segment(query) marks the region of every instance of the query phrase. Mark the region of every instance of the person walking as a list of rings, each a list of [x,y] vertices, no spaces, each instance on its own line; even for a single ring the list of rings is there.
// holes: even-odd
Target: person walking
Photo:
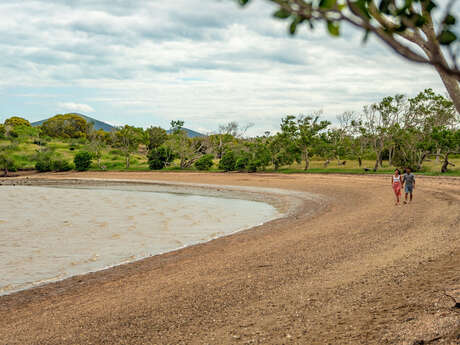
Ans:
[[[410,195],[410,197],[409,201],[412,202],[413,198],[413,191],[415,188],[415,177],[412,173],[411,169],[406,167],[405,172],[405,173],[403,177],[403,183],[405,190],[405,197],[404,204],[407,204],[408,200],[408,196]]]
[[[396,201],[395,205],[400,205],[400,201],[402,184],[403,183],[402,180],[401,174],[399,169],[396,169],[393,176],[392,177],[392,182],[391,180],[393,190],[396,198]]]

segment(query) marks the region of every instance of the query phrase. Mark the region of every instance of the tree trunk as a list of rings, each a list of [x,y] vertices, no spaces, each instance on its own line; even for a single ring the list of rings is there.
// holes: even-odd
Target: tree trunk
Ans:
[[[422,153],[417,165],[417,170],[420,170],[422,167],[423,163],[426,158],[428,153],[426,152],[424,152]]]
[[[362,159],[359,155],[358,160],[359,167],[362,167]]]
[[[454,104],[455,108],[456,108],[458,113],[460,113],[460,87],[459,83],[454,77],[449,75],[442,70],[438,68],[436,68],[437,71],[440,76],[442,81],[445,86],[450,97]]]
[[[392,166],[393,164],[392,162],[394,153],[394,149],[392,146],[389,150],[389,166]]]
[[[309,164],[308,151],[306,151],[305,154],[305,165],[304,169],[305,171],[308,170],[309,166]]]
[[[427,40],[432,43],[430,45],[424,44],[421,42],[417,42],[417,45],[421,47],[431,61],[437,60],[447,65],[447,63],[436,36],[436,33],[434,28],[433,21],[429,13],[427,17],[428,20],[426,24],[421,27],[421,29],[427,37]],[[450,75],[437,66],[435,67],[450,97],[453,102],[456,109],[459,114],[460,112],[460,90],[459,81],[454,77]]]
[[[379,164],[381,160],[381,152],[378,152],[376,158],[375,166],[374,167],[373,171],[376,172],[378,170]]]
[[[448,171],[448,167],[449,163],[448,158],[449,154],[447,153],[446,152],[444,159],[441,169],[441,173],[446,173]]]

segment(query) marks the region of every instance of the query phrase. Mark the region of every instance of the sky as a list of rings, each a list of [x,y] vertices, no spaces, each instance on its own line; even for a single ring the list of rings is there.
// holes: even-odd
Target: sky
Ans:
[[[437,74],[429,67],[407,62],[373,39],[363,46],[362,33],[345,26],[339,39],[328,36],[324,27],[319,26],[312,32],[304,26],[294,38],[287,35],[287,23],[272,18],[274,7],[268,1],[256,0],[243,10],[232,0],[20,0],[0,2],[0,122],[13,115],[23,116],[33,122],[59,113],[78,112],[115,125],[129,124],[141,127],[156,126],[168,127],[171,120],[184,120],[186,127],[206,133],[215,132],[219,125],[234,121],[243,124],[254,123],[248,134],[255,135],[279,129],[280,117],[290,114],[308,114],[322,109],[324,118],[334,121],[337,115],[345,111],[359,111],[364,105],[379,101],[383,97],[400,93],[412,96],[427,87],[445,95],[445,90]]]

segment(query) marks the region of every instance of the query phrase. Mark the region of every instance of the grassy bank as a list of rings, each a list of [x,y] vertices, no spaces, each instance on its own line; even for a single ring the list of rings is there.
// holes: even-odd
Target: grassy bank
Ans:
[[[363,160],[361,168],[356,160],[342,159],[346,161],[346,165],[340,165],[335,161],[331,161],[325,168],[325,160],[318,157],[311,159],[309,170],[304,171],[304,163],[300,164],[296,163],[281,168],[276,172],[285,173],[327,173],[338,174],[342,173],[347,174],[387,174],[393,172],[394,167],[390,166],[387,161],[383,161],[383,167],[379,167],[377,172],[372,172],[375,162],[374,160]],[[101,165],[105,170],[112,171],[149,171],[147,158],[145,150],[141,147],[139,151],[131,156],[129,169],[125,169],[125,158],[123,154],[119,149],[108,147],[102,151]],[[31,140],[28,140],[17,145],[16,149],[11,153],[11,157],[14,161],[15,165],[18,170],[33,170],[35,167],[35,156],[40,147]],[[82,142],[68,141],[51,141],[46,144],[46,147],[53,150],[56,158],[72,162],[76,152],[84,150],[91,150],[90,145]],[[419,174],[436,176],[440,175],[447,176],[460,176],[460,157],[452,157],[451,162],[455,164],[455,167],[450,167],[450,171],[444,174],[440,174],[441,162],[434,159],[425,162],[422,171],[416,172]],[[174,161],[172,165],[164,170],[169,171],[175,171],[180,170],[178,161]],[[12,144],[7,140],[0,140],[0,147]],[[92,163],[91,170],[101,170],[98,166],[96,162]],[[217,166],[218,162],[216,160],[214,166],[209,170],[213,172],[218,172]],[[275,172],[274,167],[270,166],[263,171],[268,172]]]

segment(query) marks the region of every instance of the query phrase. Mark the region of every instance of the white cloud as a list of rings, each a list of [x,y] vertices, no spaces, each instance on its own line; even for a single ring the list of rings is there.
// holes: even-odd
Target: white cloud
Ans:
[[[85,113],[92,113],[96,111],[90,106],[86,104],[81,104],[70,102],[66,102],[62,103],[62,102],[58,104],[59,108],[66,111],[80,112]]]
[[[183,119],[188,127],[212,131],[220,124],[235,120],[241,123],[255,122],[250,134],[278,129],[280,117],[289,113],[297,114],[322,109],[328,118],[334,119],[336,114],[346,110],[359,110],[363,105],[397,93],[413,95],[427,86],[444,93],[444,88],[436,73],[428,67],[411,64],[401,59],[372,39],[363,47],[361,43],[362,34],[344,27],[345,38],[330,38],[320,26],[313,33],[303,28],[295,38],[288,37],[286,23],[271,18],[273,6],[262,0],[256,1],[244,10],[239,9],[235,1],[194,0],[154,1],[54,0],[26,0],[19,3],[0,2],[0,113],[23,113],[40,120],[46,112],[52,114],[61,110],[91,113],[98,119],[114,123],[127,123],[139,126],[160,125],[167,127],[171,119]]]

